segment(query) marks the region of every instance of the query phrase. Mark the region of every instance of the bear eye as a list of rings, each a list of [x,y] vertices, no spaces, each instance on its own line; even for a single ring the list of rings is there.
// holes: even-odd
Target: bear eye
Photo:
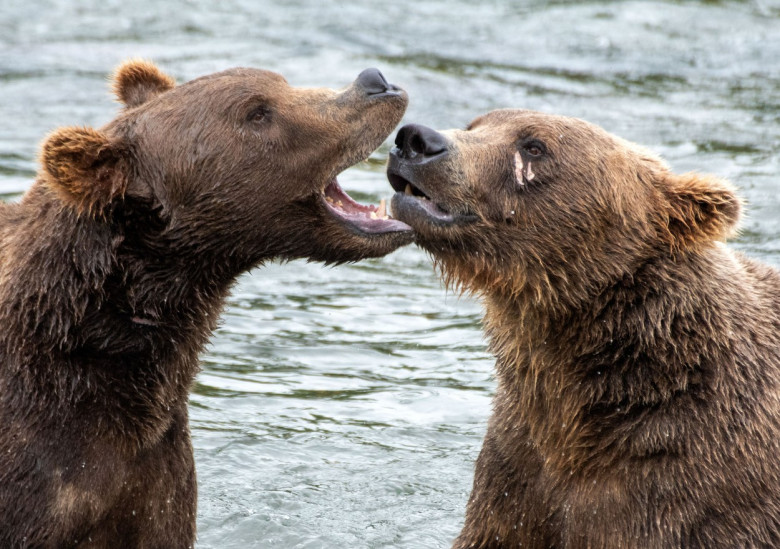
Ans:
[[[526,141],[522,144],[522,148],[525,153],[530,157],[537,158],[543,156],[546,152],[546,146],[540,141],[536,139],[531,139]]]
[[[261,105],[251,110],[247,117],[247,122],[258,123],[265,121],[269,116],[271,111],[266,105]]]

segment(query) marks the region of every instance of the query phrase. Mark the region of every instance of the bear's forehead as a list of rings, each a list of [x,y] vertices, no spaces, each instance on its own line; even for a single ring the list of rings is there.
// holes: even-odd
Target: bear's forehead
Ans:
[[[250,68],[236,68],[201,77],[179,85],[129,113],[129,117],[152,116],[164,111],[168,117],[178,112],[183,116],[189,113],[203,117],[223,114],[234,109],[252,105],[259,100],[265,101],[284,102],[295,96],[296,92],[281,75],[270,71]]]
[[[541,131],[548,131],[552,132],[562,129],[575,129],[593,131],[598,131],[597,127],[581,119],[529,110],[519,109],[500,109],[492,111],[473,120],[467,129],[475,129],[481,126],[485,126],[493,128],[531,128]]]
[[[612,143],[613,139],[610,134],[598,126],[577,118],[551,114],[536,111],[519,109],[498,109],[476,118],[466,127],[467,131],[492,136],[501,140],[507,139],[512,140],[525,137],[532,137],[562,144],[567,142],[573,145],[587,147]]]
[[[235,86],[243,83],[247,85],[255,86],[259,85],[280,88],[285,88],[289,87],[287,80],[281,75],[271,71],[259,69],[243,67],[239,67],[203,76],[187,82],[176,88],[183,91],[189,91],[203,89],[211,89]]]

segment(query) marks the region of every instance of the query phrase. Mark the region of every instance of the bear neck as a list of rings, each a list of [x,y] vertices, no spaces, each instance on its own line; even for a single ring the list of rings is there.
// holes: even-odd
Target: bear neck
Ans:
[[[36,183],[18,204],[4,204],[0,214],[5,220],[0,226],[0,259],[10,267],[0,288],[0,321],[5,329],[0,334],[6,384],[20,383],[23,390],[59,396],[64,408],[73,401],[111,400],[118,408],[111,416],[122,418],[122,406],[132,411],[126,417],[139,416],[133,410],[148,410],[149,424],[140,439],[156,436],[167,417],[180,412],[187,402],[189,389],[198,368],[198,356],[212,333],[235,275],[207,256],[188,257],[162,242],[156,242],[109,219],[77,214],[41,185]],[[124,431],[133,427],[120,425]]]
[[[657,413],[700,404],[725,386],[739,387],[742,378],[728,378],[727,372],[738,372],[731,350],[739,338],[751,337],[742,327],[756,324],[745,317],[741,323],[733,310],[733,303],[744,302],[745,273],[737,257],[720,245],[714,245],[678,257],[660,256],[613,283],[587,301],[561,311],[549,312],[521,293],[485,293],[485,327],[497,364],[496,417],[527,426],[531,439],[551,468],[564,475],[588,471],[588,467],[616,467],[622,458],[674,454],[693,442],[682,433],[647,433],[647,421]],[[765,343],[770,349],[777,341]]]

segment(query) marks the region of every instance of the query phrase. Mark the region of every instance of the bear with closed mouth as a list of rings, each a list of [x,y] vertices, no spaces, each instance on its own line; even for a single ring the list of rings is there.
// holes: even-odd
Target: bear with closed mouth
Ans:
[[[394,215],[414,228],[418,245],[428,251],[447,283],[479,295],[485,307],[484,325],[496,363],[497,389],[484,443],[476,464],[473,488],[456,548],[651,548],[780,547],[780,294],[780,274],[772,268],[729,249],[722,241],[735,233],[742,205],[728,181],[697,173],[675,174],[658,156],[582,120],[510,108],[481,115],[464,130],[438,131],[415,124],[400,129],[388,165]]]
[[[378,69],[366,69],[344,90],[294,88],[274,72],[247,68],[226,70],[179,85],[148,61],[130,61],[117,68],[112,88],[124,106],[118,116],[102,128],[70,127],[56,129],[43,142],[38,177],[18,203],[0,204],[0,450],[0,547],[190,548],[195,541],[196,481],[188,422],[188,392],[199,367],[198,356],[215,326],[230,288],[239,275],[271,259],[307,258],[332,264],[382,256],[411,241],[410,227],[387,216],[384,206],[358,205],[339,187],[337,174],[368,156],[398,124],[407,106],[406,92],[387,82]]]

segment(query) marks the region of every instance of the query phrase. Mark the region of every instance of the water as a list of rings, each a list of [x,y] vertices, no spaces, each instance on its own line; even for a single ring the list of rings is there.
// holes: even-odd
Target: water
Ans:
[[[749,205],[742,235],[732,245],[778,266],[780,258],[780,2],[679,1],[637,2],[581,1],[527,2],[418,1],[412,0],[343,2],[335,0],[187,2],[47,1],[5,0],[0,8],[0,196],[13,200],[30,184],[35,174],[37,145],[57,125],[102,125],[118,108],[107,93],[106,76],[122,59],[139,56],[153,59],[180,81],[240,64],[281,71],[294,85],[342,87],[364,68],[374,65],[411,93],[406,120],[441,128],[465,126],[472,117],[494,108],[514,106],[583,117],[664,154],[676,171],[708,171],[735,181]],[[332,268],[301,262],[263,267],[241,279],[207,354],[192,397],[191,416],[200,490],[198,548],[447,548],[460,527],[493,391],[492,361],[484,351],[478,303],[444,292],[423,253],[409,246],[383,259]],[[374,201],[391,194],[382,172],[389,141],[376,154],[341,177],[342,185],[359,199]]]

